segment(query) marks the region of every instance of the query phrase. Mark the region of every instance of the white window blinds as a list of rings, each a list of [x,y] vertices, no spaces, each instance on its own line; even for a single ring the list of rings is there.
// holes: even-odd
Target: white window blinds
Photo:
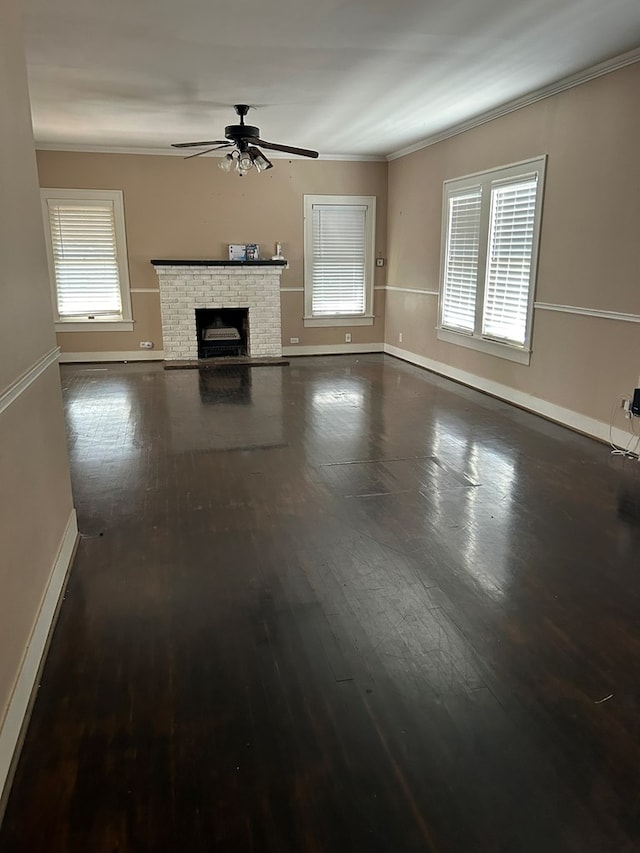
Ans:
[[[78,318],[92,316],[122,316],[122,304],[117,255],[114,204],[111,200],[69,202],[49,198],[48,205],[51,246],[54,267],[58,313],[61,318]]]
[[[442,325],[461,330],[473,332],[475,323],[476,297],[478,273],[478,264],[482,189],[478,187],[453,194],[449,198],[447,236],[444,273],[442,308]]]
[[[491,211],[482,332],[485,335],[521,344],[525,341],[527,327],[536,206],[537,181],[534,177],[530,179],[493,187],[491,193]]]
[[[366,256],[367,248],[366,221],[367,207],[363,205],[312,205],[312,250],[313,254],[312,277],[312,315],[364,314],[366,302]]]
[[[438,339],[525,364],[530,363],[538,249],[540,238],[546,156],[525,161],[444,182]]]

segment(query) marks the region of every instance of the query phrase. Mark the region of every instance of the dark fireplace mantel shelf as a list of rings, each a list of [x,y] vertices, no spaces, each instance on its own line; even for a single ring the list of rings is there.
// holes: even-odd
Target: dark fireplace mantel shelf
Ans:
[[[200,259],[153,259],[149,262],[155,266],[198,266],[229,267],[254,267],[258,266],[281,267],[286,267],[288,263],[287,259],[277,260],[232,260],[212,259],[208,260]]]

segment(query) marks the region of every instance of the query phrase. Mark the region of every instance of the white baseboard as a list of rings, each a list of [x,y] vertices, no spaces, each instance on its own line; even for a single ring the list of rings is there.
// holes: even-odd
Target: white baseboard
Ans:
[[[27,718],[31,708],[32,698],[35,694],[38,678],[56,615],[58,606],[75,551],[78,538],[76,511],[72,509],[50,577],[49,581],[21,666],[0,732],[0,803],[7,800],[5,788],[14,767],[14,757],[21,744]]]
[[[379,342],[367,344],[353,343],[322,345],[301,346],[295,345],[283,347],[282,352],[283,356],[310,355],[351,354],[362,354],[383,352],[384,344]]]
[[[61,352],[59,359],[60,363],[104,362],[143,361],[159,361],[164,360],[164,350],[135,350],[133,351],[86,352]]]
[[[446,377],[482,391],[579,432],[608,443],[610,439],[610,432],[609,424],[552,403],[514,388],[507,386],[389,344],[384,344],[384,352]],[[631,437],[630,433],[615,427],[611,431],[613,442],[622,447],[626,447]]]

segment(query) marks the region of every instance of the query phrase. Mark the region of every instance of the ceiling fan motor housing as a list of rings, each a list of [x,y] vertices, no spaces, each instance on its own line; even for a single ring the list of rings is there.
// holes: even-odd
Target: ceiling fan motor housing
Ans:
[[[259,139],[260,135],[259,128],[252,126],[241,124],[243,125],[230,125],[225,127],[225,137],[231,141],[235,142],[241,139],[245,139],[250,140],[255,139]]]

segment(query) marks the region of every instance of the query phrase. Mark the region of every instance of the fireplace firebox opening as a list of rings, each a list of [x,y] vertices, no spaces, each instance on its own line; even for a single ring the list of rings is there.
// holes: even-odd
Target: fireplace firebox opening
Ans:
[[[195,309],[198,351],[198,359],[204,359],[231,356],[246,356],[248,352],[249,320],[247,308],[207,308],[203,309]]]

